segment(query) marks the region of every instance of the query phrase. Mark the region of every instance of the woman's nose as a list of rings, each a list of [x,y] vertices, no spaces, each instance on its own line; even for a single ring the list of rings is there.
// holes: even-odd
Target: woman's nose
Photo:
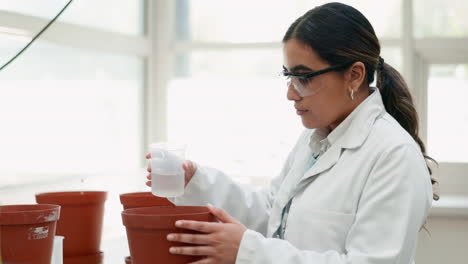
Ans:
[[[288,86],[287,93],[287,99],[291,101],[296,101],[301,100],[301,98],[298,92],[294,89],[293,84],[291,84]]]

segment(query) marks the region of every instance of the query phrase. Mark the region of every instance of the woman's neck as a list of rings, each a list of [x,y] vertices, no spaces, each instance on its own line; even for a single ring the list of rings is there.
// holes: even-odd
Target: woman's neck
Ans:
[[[372,93],[372,91],[368,86],[367,89],[363,88],[360,89],[361,92],[356,93],[355,96],[354,100],[352,100],[347,110],[341,115],[340,115],[338,119],[331,123],[328,127],[331,131],[332,131],[342,123],[354,110],[355,109]]]

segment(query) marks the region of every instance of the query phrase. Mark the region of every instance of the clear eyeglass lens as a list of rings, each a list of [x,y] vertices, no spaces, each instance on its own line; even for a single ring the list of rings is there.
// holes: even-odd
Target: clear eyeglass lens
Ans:
[[[302,97],[312,95],[316,93],[316,91],[312,90],[309,86],[310,83],[309,80],[305,80],[304,78],[299,78],[301,77],[286,75],[288,76],[281,74],[282,79],[284,80],[287,88],[288,88],[292,85],[295,91]]]

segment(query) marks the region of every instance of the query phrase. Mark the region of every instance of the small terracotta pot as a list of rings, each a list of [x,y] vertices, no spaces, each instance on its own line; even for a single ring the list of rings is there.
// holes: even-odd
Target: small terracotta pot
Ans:
[[[125,263],[128,264],[132,264],[132,261],[130,256],[129,256],[125,258]]]
[[[130,193],[122,194],[120,196],[121,205],[122,203],[124,210],[127,209],[143,207],[162,206],[174,206],[174,204],[170,202],[167,198],[159,197],[154,195],[150,192],[138,192],[134,193]]]
[[[61,217],[57,225],[57,235],[64,236],[63,253],[64,257],[77,256],[83,256],[92,254],[96,254],[100,252],[100,247],[104,209],[104,203],[107,196],[107,192],[93,192],[85,191],[81,192],[68,192],[46,193],[36,195],[36,201],[40,204],[44,203],[61,205]]]
[[[63,264],[102,264],[103,262],[104,257],[103,252],[98,252],[100,253],[97,253],[86,255],[79,256],[65,257],[64,258]]]
[[[204,257],[176,255],[169,253],[170,246],[183,246],[189,244],[168,241],[166,237],[170,233],[198,233],[189,230],[176,228],[175,221],[180,220],[194,220],[199,221],[214,222],[215,218],[206,207],[186,206],[177,206],[175,207],[149,207],[129,209],[122,212],[123,223],[126,227],[132,261],[134,264],[151,264],[156,262],[160,263],[175,264],[184,264],[193,262],[201,259]]]
[[[0,263],[23,263],[50,264],[52,255],[54,237],[56,230],[56,223],[59,218],[60,212],[60,206],[56,205],[51,205],[43,204],[41,205],[12,205],[0,206]]]

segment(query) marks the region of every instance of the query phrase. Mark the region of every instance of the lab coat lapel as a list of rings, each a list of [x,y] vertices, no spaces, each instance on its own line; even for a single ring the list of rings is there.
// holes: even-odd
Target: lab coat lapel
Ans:
[[[297,185],[303,175],[304,170],[310,161],[312,156],[312,151],[308,148],[303,148],[301,155],[297,155],[301,158],[295,162],[291,172],[287,180],[283,185],[285,192],[279,198],[278,204],[278,208],[283,209],[285,205],[289,202],[289,200],[295,192]]]
[[[289,201],[297,191],[297,184],[303,175],[304,169],[310,161],[312,154],[312,150],[308,147],[307,147],[300,150],[300,153],[297,154],[298,159],[295,160],[290,172],[281,186],[281,190],[278,194],[276,198],[277,198],[273,209],[276,213],[272,213],[270,217],[270,226],[268,235],[272,236],[275,231],[277,230],[280,225],[281,218],[282,212],[285,207]]]
[[[298,187],[303,184],[309,182],[318,175],[323,172],[329,169],[335,165],[341,156],[342,150],[341,146],[339,144],[335,144],[330,147],[317,161],[310,169],[305,172],[303,176],[300,180],[298,184]]]
[[[278,205],[278,215],[273,215],[271,220],[273,220],[274,226],[271,231],[273,232],[277,230],[280,225],[281,217],[281,213],[287,204],[293,197],[314,180],[316,176],[330,168],[337,162],[340,156],[341,151],[341,147],[331,147],[323,156],[319,158],[313,166],[304,173],[297,173],[303,177],[295,179],[296,183],[290,182],[289,192],[285,193],[285,195],[280,198]],[[312,153],[311,151],[308,151],[309,155],[305,155],[306,158],[299,161],[295,167],[296,170],[304,170],[304,169],[310,161]]]

